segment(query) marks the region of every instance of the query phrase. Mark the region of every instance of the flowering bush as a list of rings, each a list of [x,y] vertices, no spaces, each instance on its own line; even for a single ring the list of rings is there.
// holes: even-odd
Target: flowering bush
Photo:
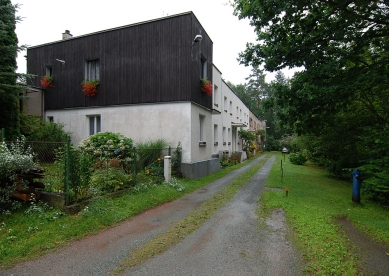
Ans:
[[[25,150],[25,140],[26,139],[22,138],[11,144],[9,149],[4,142],[0,142],[0,180],[14,180],[18,174],[25,173],[36,166],[34,160],[34,154],[29,146]]]
[[[126,172],[130,172],[133,159],[133,143],[132,139],[125,137],[121,133],[104,132],[95,134],[81,141],[79,145],[79,149],[85,152],[93,155],[98,158],[99,161],[117,159],[122,167]]]
[[[206,79],[202,79],[200,80],[201,84],[201,88],[202,92],[203,92],[210,96],[212,95],[213,88],[212,86],[212,82],[211,82]]]
[[[97,85],[99,84],[99,80],[87,80],[89,79],[82,81],[82,90],[85,95],[89,97],[94,96],[96,96],[97,92]]]
[[[4,142],[0,142],[0,210],[3,210],[3,213],[8,213],[10,209],[17,209],[20,205],[17,201],[13,201],[11,198],[12,194],[15,193],[17,185],[22,186],[26,185],[22,182],[16,183],[18,173],[19,174],[25,173],[37,166],[34,161],[34,155],[30,147],[25,149],[25,142],[23,138],[14,143],[12,143],[9,148],[8,148]]]
[[[49,87],[55,87],[52,84],[53,79],[52,78],[51,76],[43,76],[40,81],[40,83],[42,87],[43,88],[45,89]]]

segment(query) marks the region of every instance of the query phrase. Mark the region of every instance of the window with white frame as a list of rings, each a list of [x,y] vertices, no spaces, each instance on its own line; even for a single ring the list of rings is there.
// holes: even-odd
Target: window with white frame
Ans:
[[[224,110],[226,113],[228,109],[227,108],[227,98],[228,97],[224,96]]]
[[[47,120],[51,122],[54,122],[54,117],[52,116],[47,116]]]
[[[214,96],[214,102],[215,106],[218,106],[218,96],[219,98],[218,93],[219,93],[218,90],[218,86],[216,85],[214,85],[214,90],[213,88],[214,94],[213,92]]]
[[[99,115],[91,115],[93,116],[88,116],[89,120],[89,135],[93,135],[101,131],[101,116]]]
[[[98,80],[100,79],[99,72],[100,71],[99,64],[99,60],[97,59],[95,60],[89,60],[85,61],[85,79],[92,80]]]
[[[205,57],[201,56],[201,78],[207,79],[208,78],[207,73],[207,59],[206,61]]]
[[[216,124],[214,124],[214,142],[218,142],[218,125]]]
[[[45,69],[45,76],[47,76],[51,77],[52,75],[52,66],[46,66]]]
[[[199,139],[201,139],[198,141],[204,141],[204,124],[205,116],[203,115],[199,115],[199,123],[200,127],[199,131],[200,135]]]

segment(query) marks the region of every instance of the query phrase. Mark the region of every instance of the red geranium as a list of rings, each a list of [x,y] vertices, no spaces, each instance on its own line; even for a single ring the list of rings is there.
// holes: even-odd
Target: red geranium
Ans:
[[[99,80],[92,80],[94,81],[88,80],[84,80],[82,83],[82,90],[85,95],[89,97],[94,96],[96,96],[97,92],[97,85],[99,84]]]
[[[42,87],[43,88],[45,89],[49,87],[55,87],[52,84],[53,79],[52,78],[51,76],[43,76],[40,81],[40,83]]]
[[[201,79],[201,88],[202,92],[203,92],[210,96],[212,95],[213,87],[212,82],[209,81],[205,79]]]

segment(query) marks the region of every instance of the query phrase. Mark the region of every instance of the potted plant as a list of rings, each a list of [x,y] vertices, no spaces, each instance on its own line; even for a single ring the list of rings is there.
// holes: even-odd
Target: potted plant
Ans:
[[[99,84],[99,80],[89,80],[87,79],[82,82],[82,90],[85,95],[89,97],[94,96],[96,96],[97,92],[97,85]]]
[[[40,81],[40,83],[42,87],[43,88],[45,89],[49,87],[55,87],[52,85],[53,79],[51,76],[43,76]]]
[[[200,80],[201,84],[201,88],[202,92],[203,92],[210,96],[212,95],[212,90],[213,90],[212,86],[212,82],[204,78]]]

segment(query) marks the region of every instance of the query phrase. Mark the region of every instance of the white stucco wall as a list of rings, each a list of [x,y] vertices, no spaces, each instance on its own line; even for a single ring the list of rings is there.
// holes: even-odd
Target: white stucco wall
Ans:
[[[212,122],[212,116],[211,111],[197,105],[192,104],[191,115],[191,123],[192,133],[191,138],[193,142],[191,143],[192,162],[203,161],[211,158],[212,154],[212,144],[213,146],[212,133],[213,129]],[[205,146],[199,146],[200,138],[200,116],[204,117],[203,118],[203,123],[202,127],[203,129],[203,133],[202,142],[206,142]]]
[[[249,110],[230,88],[222,79],[222,73],[215,67],[213,67],[213,83],[218,86],[216,96],[213,100],[218,106],[214,105],[214,109],[217,111],[212,116],[212,146],[212,153],[216,154],[217,152],[228,150],[230,153],[234,151],[242,151],[243,147],[242,141],[238,136],[238,132],[241,128],[248,129],[249,123]],[[215,125],[217,125],[217,133],[215,136],[214,131]],[[242,125],[241,127],[233,126],[237,124]],[[214,142],[218,142],[218,145],[214,146]],[[225,128],[225,132],[223,136],[223,128]],[[225,141],[226,145],[223,145]]]
[[[88,116],[95,115],[101,115],[101,132],[109,131],[122,134],[134,140],[134,143],[164,138],[174,149],[180,141],[183,151],[182,162],[188,163],[211,159],[211,150],[207,143],[211,143],[210,131],[211,125],[211,112],[190,102],[181,102],[179,103],[169,103],[149,104],[122,106],[59,110],[52,110],[46,111],[46,116],[53,116],[55,122],[65,123],[64,129],[71,133],[72,142],[75,146],[82,140],[89,136],[89,120]],[[207,147],[199,147],[199,113],[205,116],[204,124]]]

